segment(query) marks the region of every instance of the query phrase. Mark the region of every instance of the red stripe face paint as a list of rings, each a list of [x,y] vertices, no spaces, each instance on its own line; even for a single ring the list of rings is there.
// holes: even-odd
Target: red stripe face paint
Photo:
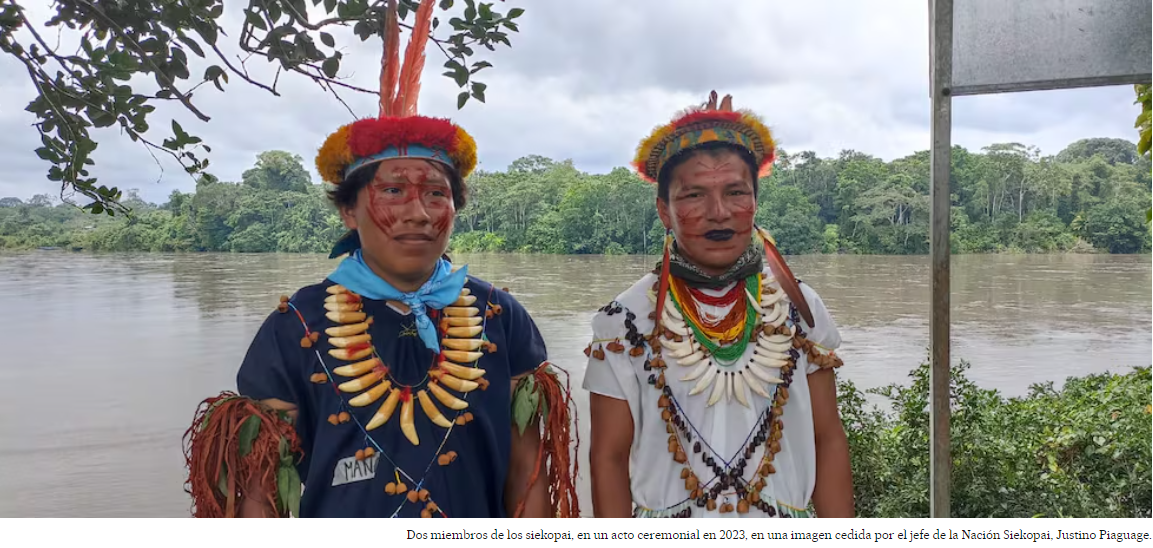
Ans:
[[[747,165],[734,153],[723,153],[718,155],[698,154],[676,168],[673,174],[668,205],[672,229],[677,239],[679,248],[686,257],[707,271],[723,272],[737,260],[749,244],[754,224],[756,201],[753,191],[753,180]]]
[[[388,237],[395,233],[398,222],[405,220],[415,223],[430,223],[434,228],[437,236],[443,235],[451,225],[455,213],[450,183],[441,171],[427,164],[416,166],[400,165],[398,160],[395,165],[384,163],[369,187],[369,213],[376,226]]]
[[[366,258],[371,257],[371,265],[386,276],[416,277],[431,270],[446,248],[455,216],[455,210],[451,184],[445,172],[428,161],[416,159],[395,159],[382,162],[377,169],[374,179],[365,187],[356,208],[357,224]]]

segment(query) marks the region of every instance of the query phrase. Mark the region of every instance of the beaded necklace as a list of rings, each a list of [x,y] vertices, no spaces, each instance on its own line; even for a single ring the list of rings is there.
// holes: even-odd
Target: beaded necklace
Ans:
[[[693,505],[712,511],[746,513],[753,507],[772,517],[787,517],[806,512],[761,495],[769,475],[776,473],[774,458],[780,451],[784,425],[782,418],[797,361],[804,351],[809,363],[824,369],[838,368],[843,361],[831,351],[823,352],[808,338],[800,324],[802,315],[811,326],[811,314],[796,282],[786,268],[783,273],[793,285],[772,286],[758,275],[755,287],[744,286],[749,310],[745,315],[759,321],[750,323],[743,333],[746,344],[755,336],[756,346],[748,362],[742,365],[716,363],[707,336],[702,342],[699,322],[683,312],[679,304],[691,302],[680,297],[669,273],[669,248],[672,237],[666,234],[665,258],[647,299],[656,306],[648,316],[654,323],[652,334],[646,336],[637,332],[634,313],[626,311],[626,338],[632,345],[629,356],[645,356],[643,370],[648,374],[647,383],[660,393],[657,404],[668,435],[668,450],[675,462],[682,465],[680,479],[684,480],[688,498],[657,512],[671,512],[668,517],[691,517]],[[667,363],[662,354],[666,352],[681,366],[694,367],[693,371],[679,380],[698,383],[688,392],[691,397],[712,387],[707,405],[712,406],[723,395],[749,408],[747,389],[772,402],[759,416],[757,429],[750,432],[743,450],[731,460],[724,458],[703,438],[684,412],[666,378]],[[619,338],[596,348],[591,343],[585,350],[585,354],[599,360],[605,359],[605,349],[618,354],[626,350]],[[690,448],[715,475],[703,483],[688,464]],[[745,469],[761,444],[765,449],[751,480],[744,479]],[[614,301],[600,311],[608,315],[622,312],[622,306]],[[722,492],[732,488],[737,496],[735,506]],[[776,252],[766,243],[766,253]],[[673,300],[673,306],[667,306],[666,297]],[[761,382],[769,384],[771,392]]]
[[[686,282],[675,277],[670,280],[670,289],[680,307],[681,314],[691,319],[691,323],[696,324],[706,337],[721,344],[729,344],[739,339],[744,330],[749,310],[747,306],[737,304],[737,301],[743,301],[746,297],[745,293],[746,283],[736,283],[730,291],[720,298],[712,298],[707,303],[698,298],[699,291],[687,286]],[[725,316],[718,319],[699,309],[701,304],[712,306],[731,307]],[[702,296],[710,297],[707,293]]]
[[[776,473],[775,457],[781,450],[784,424],[782,419],[797,362],[803,352],[810,362],[822,368],[840,367],[842,361],[834,353],[821,351],[806,335],[801,327],[799,310],[781,290],[763,281],[760,305],[762,323],[752,328],[758,343],[752,359],[739,370],[717,373],[712,388],[733,386],[735,398],[740,402],[746,388],[771,401],[771,405],[762,412],[755,429],[750,432],[743,449],[730,460],[722,456],[705,440],[685,414],[666,378],[667,364],[663,356],[669,345],[685,341],[672,330],[688,329],[663,316],[667,310],[654,310],[648,317],[656,323],[653,334],[648,336],[639,333],[634,314],[615,301],[599,310],[609,316],[625,312],[626,340],[633,346],[628,355],[646,357],[642,369],[648,374],[647,384],[659,392],[658,407],[668,435],[668,450],[675,462],[684,466],[679,474],[688,495],[685,500],[669,507],[674,510],[670,517],[691,517],[693,506],[712,511],[746,513],[754,507],[770,517],[790,518],[799,511],[781,503],[777,506],[761,494],[770,475]],[[606,350],[620,354],[626,350],[620,339],[595,347],[591,343],[585,350],[586,355],[603,361]],[[713,474],[712,479],[703,482],[687,464],[691,455],[697,455]],[[765,449],[750,480],[744,478],[751,459],[761,444]],[[650,302],[657,302],[658,281],[649,293]],[[729,500],[724,492],[732,490],[737,497]],[[763,387],[761,382],[771,385],[771,392]],[[686,365],[685,360],[677,358],[678,365]],[[779,377],[765,371],[775,370]]]
[[[699,289],[691,287],[684,280],[674,277],[673,281],[678,287],[684,287],[695,301],[709,306],[724,307],[733,304],[744,296],[741,290],[741,286],[736,284],[722,296],[715,297],[706,293]]]
[[[767,483],[767,477],[776,472],[772,461],[781,448],[780,440],[783,435],[782,417],[798,354],[792,343],[795,330],[793,316],[795,311],[781,293],[769,287],[762,287],[761,278],[750,277],[755,284],[757,300],[748,299],[749,316],[764,323],[749,326],[743,335],[746,342],[755,334],[758,338],[758,351],[768,342],[787,342],[786,347],[775,346],[774,350],[785,351],[773,357],[782,361],[777,367],[780,377],[771,376],[763,369],[770,369],[751,359],[741,370],[719,372],[707,362],[697,369],[708,368],[714,382],[712,401],[722,389],[747,406],[746,388],[771,400],[772,404],[760,414],[759,425],[746,441],[744,449],[732,460],[725,459],[699,435],[695,427],[688,419],[665,379],[664,372],[667,366],[659,355],[666,344],[657,345],[653,348],[658,356],[651,362],[659,362],[660,373],[650,378],[650,384],[662,393],[657,403],[669,434],[669,450],[677,464],[688,464],[688,446],[714,474],[713,480],[702,483],[690,466],[684,466],[680,475],[692,504],[711,511],[747,513],[750,508],[757,508],[771,517],[778,514],[777,508],[762,499],[760,493]],[[744,479],[748,462],[762,443],[766,449],[751,480]],[[662,312],[656,319],[668,331],[683,329],[671,315]],[[736,505],[721,498],[723,492],[732,489],[736,494]],[[768,377],[770,385],[776,384],[771,395],[760,384],[762,377]],[[687,506],[677,514],[685,518],[692,514]],[[749,297],[754,296],[747,279],[745,286]],[[702,392],[697,386],[689,395]],[[782,314],[787,307],[792,314]]]
[[[459,458],[455,451],[442,451],[454,427],[466,424],[474,420],[467,403],[468,394],[476,389],[485,390],[489,385],[477,363],[483,354],[480,350],[496,352],[496,346],[483,335],[486,320],[501,313],[501,306],[490,302],[483,314],[473,306],[478,299],[463,288],[460,298],[442,311],[430,310],[430,318],[436,321],[442,349],[423,378],[413,386],[397,382],[379,356],[367,332],[373,321],[363,310],[361,297],[338,285],[327,287],[328,296],[325,300],[326,318],[337,325],[324,329],[330,344],[329,357],[356,363],[330,368],[319,351],[314,350],[323,371],[312,375],[310,380],[316,384],[330,383],[337,394],[362,392],[347,400],[339,396],[340,412],[329,415],[328,422],[335,426],[351,422],[364,434],[367,446],[356,451],[355,458],[360,461],[379,455],[394,467],[395,482],[387,483],[385,490],[388,495],[408,494],[391,516],[396,517],[406,503],[424,503],[420,517],[447,516],[423,487],[425,477],[434,464],[447,466]],[[446,429],[435,452],[436,456],[417,477],[402,469],[369,432],[389,422],[399,407],[399,422],[402,433],[414,446],[420,443],[414,424],[417,402],[428,420]],[[282,312],[292,308],[304,327],[305,335],[301,340],[301,347],[310,348],[320,339],[320,333],[311,331],[303,317],[287,297],[282,297]],[[366,425],[350,412],[351,408],[368,406],[386,395],[385,400]],[[454,413],[450,421],[436,405],[434,398]],[[353,378],[338,384],[337,377]],[[461,397],[454,396],[446,388],[461,393]],[[405,480],[414,484],[411,490]]]
[[[734,310],[739,309],[743,311],[742,321],[728,329],[720,328],[715,330],[707,328],[700,319],[696,304],[690,295],[679,292],[680,281],[670,276],[670,294],[671,300],[678,313],[686,319],[695,339],[709,354],[719,361],[729,363],[734,362],[744,355],[752,333],[758,319],[758,313],[754,303],[759,301],[761,290],[761,274],[757,273],[744,280],[743,287],[747,300],[743,307],[734,304]],[[720,345],[735,338],[735,343],[728,346]]]

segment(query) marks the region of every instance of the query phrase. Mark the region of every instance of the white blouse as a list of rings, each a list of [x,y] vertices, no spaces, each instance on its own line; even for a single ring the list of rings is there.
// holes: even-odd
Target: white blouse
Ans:
[[[716,475],[700,458],[712,448],[717,464],[737,463],[773,401],[748,391],[748,408],[733,400],[722,398],[712,406],[707,405],[711,389],[691,396],[689,392],[698,382],[680,380],[694,368],[676,364],[677,360],[664,353],[666,381],[683,415],[692,426],[693,441],[705,446],[699,455],[692,451],[694,443],[683,444],[689,461],[678,465],[668,449],[668,433],[657,402],[662,393],[647,381],[658,370],[645,371],[643,367],[651,351],[638,356],[630,356],[625,324],[628,312],[633,312],[633,324],[642,336],[651,333],[655,323],[648,317],[655,307],[648,295],[658,276],[650,273],[615,299],[622,309],[619,313],[600,312],[593,318],[593,350],[604,348],[617,339],[626,346],[624,352],[603,351],[603,360],[591,354],[582,386],[592,393],[628,402],[635,428],[630,458],[630,485],[637,517],[660,517],[682,515],[688,507],[692,517],[766,517],[765,513],[754,507],[744,514],[736,512],[720,513],[722,505],[729,502],[735,508],[740,498],[732,486],[718,497],[716,510],[710,511],[692,501],[680,473],[687,464],[704,485]],[[760,497],[780,514],[801,518],[812,514],[809,506],[816,479],[815,437],[807,375],[819,369],[801,351],[783,410],[780,449],[773,461],[776,472],[768,476]],[[823,353],[834,350],[842,343],[838,329],[818,294],[808,285],[800,284],[816,325],[798,324]],[[755,481],[757,469],[765,449],[763,442],[746,462],[743,479]],[[696,303],[702,316],[723,317],[733,305],[722,308]],[[751,341],[739,363],[748,362],[756,346]],[[763,275],[770,287],[780,288],[767,267]],[[701,290],[708,295],[722,296],[733,285],[717,290]],[[775,395],[775,384],[766,387],[770,396]]]

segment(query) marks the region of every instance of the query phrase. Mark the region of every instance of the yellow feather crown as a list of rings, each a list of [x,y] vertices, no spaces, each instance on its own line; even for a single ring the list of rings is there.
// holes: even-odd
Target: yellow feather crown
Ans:
[[[776,158],[776,147],[771,132],[758,116],[747,110],[732,110],[731,97],[727,94],[718,107],[717,93],[713,90],[707,103],[681,112],[672,122],[658,127],[640,143],[633,161],[633,166],[641,177],[650,182],[657,182],[663,167],[677,154],[709,142],[724,142],[747,150],[753,157],[758,169],[757,178],[770,175],[772,164]]]

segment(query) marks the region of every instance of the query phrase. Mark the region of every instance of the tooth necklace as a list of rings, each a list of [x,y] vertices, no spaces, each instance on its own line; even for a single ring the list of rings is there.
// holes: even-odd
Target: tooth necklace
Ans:
[[[723,398],[727,401],[735,400],[744,407],[750,407],[747,391],[772,399],[764,384],[781,385],[781,368],[789,364],[795,329],[788,320],[789,301],[783,291],[771,286],[772,278],[765,279],[759,273],[744,280],[744,307],[737,303],[734,308],[744,308],[744,321],[736,325],[741,335],[731,346],[721,346],[717,341],[730,333],[719,334],[707,326],[702,326],[689,293],[681,291],[673,278],[669,285],[669,296],[672,306],[664,306],[659,320],[661,328],[658,338],[666,357],[674,358],[681,366],[694,368],[680,381],[695,383],[688,395],[693,396],[708,392],[707,406],[712,406]],[[746,363],[738,364],[754,336],[756,340],[754,351]],[[649,291],[650,301],[656,302],[655,293]]]
[[[340,412],[329,415],[328,422],[335,426],[352,422],[363,434],[367,446],[355,451],[355,460],[362,461],[379,456],[394,468],[395,482],[389,482],[384,489],[387,495],[405,495],[408,503],[426,505],[420,514],[422,518],[431,518],[435,514],[447,517],[424,485],[433,461],[447,467],[460,457],[454,450],[443,451],[453,428],[471,422],[474,417],[468,410],[468,393],[476,389],[485,390],[490,382],[484,378],[485,370],[476,367],[483,350],[494,354],[497,346],[485,339],[486,320],[502,313],[502,306],[488,301],[483,315],[474,305],[477,299],[467,287],[463,289],[458,299],[441,311],[429,310],[430,319],[436,320],[442,350],[422,380],[408,387],[394,379],[374,348],[368,331],[374,320],[363,311],[362,298],[341,285],[327,287],[324,305],[327,319],[336,324],[323,330],[332,348],[328,350],[329,357],[351,363],[330,369],[319,350],[313,349],[322,372],[314,373],[309,380],[316,384],[330,383],[337,393],[359,393],[349,399],[339,398]],[[400,407],[400,430],[413,446],[418,446],[420,442],[415,425],[415,408],[417,401],[428,420],[445,429],[434,455],[418,478],[403,469],[368,432],[388,422]],[[283,314],[293,310],[303,326],[305,334],[300,343],[303,348],[311,348],[320,338],[320,332],[311,330],[303,316],[287,296],[282,296],[278,310]],[[370,405],[382,398],[383,402],[367,423],[350,413],[353,409]],[[451,420],[438,407],[436,401],[450,410]],[[402,501],[391,517],[396,517],[406,503]],[[338,383],[338,376],[352,379]],[[459,398],[448,390],[461,393]]]
[[[483,339],[483,319],[479,309],[472,306],[478,299],[465,287],[459,299],[443,310],[438,327],[443,338],[441,342],[442,349],[424,379],[410,387],[397,382],[379,356],[367,332],[373,320],[362,311],[361,297],[338,284],[326,289],[329,294],[325,301],[326,317],[337,325],[324,330],[332,347],[327,353],[333,358],[352,363],[334,368],[328,373],[315,373],[310,380],[316,383],[335,382],[331,375],[352,379],[335,385],[339,392],[357,394],[347,402],[351,407],[365,407],[385,398],[364,428],[367,432],[386,424],[400,407],[400,429],[413,446],[421,444],[413,421],[417,403],[429,421],[444,428],[468,422],[472,417],[471,413],[459,413],[468,408],[468,402],[448,391],[459,392],[462,396],[479,388],[486,389],[485,370],[475,367],[477,361],[483,356],[482,349],[494,351],[493,345]],[[347,412],[329,416],[329,423],[338,424],[351,420]],[[433,399],[457,414],[454,421],[449,421]],[[302,346],[308,347],[318,339],[319,333],[313,333],[302,340]]]
[[[649,374],[647,383],[660,393],[657,404],[668,435],[668,450],[676,464],[683,466],[680,476],[691,501],[707,511],[744,514],[755,508],[772,517],[788,517],[793,513],[761,497],[769,476],[776,473],[774,458],[781,451],[784,423],[782,419],[797,362],[803,354],[809,363],[823,369],[833,369],[843,364],[839,357],[810,340],[800,325],[801,313],[773,278],[753,277],[744,284],[746,322],[750,316],[755,322],[741,334],[747,351],[747,342],[755,336],[756,342],[750,359],[742,366],[718,363],[714,349],[719,343],[703,335],[720,325],[702,327],[694,317],[692,302],[679,296],[674,277],[669,274],[668,257],[671,235],[666,233],[664,264],[660,274],[646,294],[655,309],[647,316],[655,323],[652,334],[644,337],[637,332],[633,312],[627,312],[624,324],[628,331],[627,339],[634,347],[627,353],[633,357],[645,356],[643,367]],[[716,454],[689,419],[666,378],[667,358],[693,370],[680,381],[695,382],[689,396],[709,392],[707,405],[711,406],[724,397],[751,409],[747,389],[765,398],[770,404],[760,414],[745,446],[733,459]],[[618,355],[626,351],[619,338],[605,346],[587,347],[584,353],[598,360],[606,359],[605,349]],[[698,456],[712,472],[713,479],[702,480],[688,462]],[[600,310],[609,315],[622,312],[621,306],[616,302]],[[675,516],[688,517],[693,511],[686,505],[677,505]],[[761,445],[765,448],[758,464],[751,461]],[[756,467],[752,478],[745,480],[746,466]],[[736,500],[723,493],[729,489],[735,490]],[[771,394],[762,383],[772,385]]]
[[[645,362],[645,369],[658,369],[648,380],[661,393],[657,403],[670,436],[668,449],[676,463],[683,466],[680,477],[696,506],[713,512],[745,514],[755,507],[771,517],[783,512],[761,497],[769,476],[776,472],[773,460],[782,447],[783,425],[782,417],[798,353],[793,347],[797,340],[802,348],[810,348],[795,324],[796,312],[782,292],[758,276],[750,279],[757,284],[751,289],[748,279],[744,285],[748,316],[761,322],[746,331],[745,341],[754,336],[758,339],[752,357],[742,368],[717,363],[706,345],[698,341],[698,333],[686,319],[672,289],[667,293],[674,306],[658,305],[652,316],[657,325],[653,357]],[[681,365],[695,369],[681,381],[697,382],[688,395],[692,396],[709,391],[708,406],[712,406],[724,396],[728,400],[735,398],[741,405],[751,408],[746,388],[770,401],[770,406],[762,411],[745,447],[731,462],[717,454],[699,434],[680,406],[665,379],[667,364],[662,356],[674,359]],[[690,450],[695,459],[697,454],[713,475],[713,480],[703,481],[688,463]],[[656,293],[663,284],[658,282],[647,294],[651,302],[657,303]],[[760,445],[765,447],[759,464],[750,461]],[[752,479],[744,480],[746,464],[756,468]],[[721,495],[729,489],[735,490],[736,499]],[[762,382],[774,385],[772,395],[764,388]],[[690,515],[692,510],[685,508],[681,515]]]

